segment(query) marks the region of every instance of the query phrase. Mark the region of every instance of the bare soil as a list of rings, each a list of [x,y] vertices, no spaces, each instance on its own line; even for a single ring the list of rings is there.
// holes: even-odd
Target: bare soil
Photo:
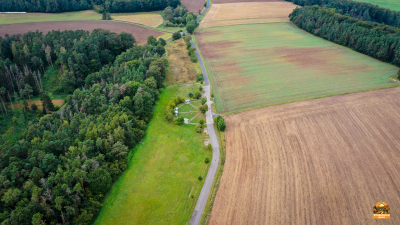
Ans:
[[[200,24],[216,21],[229,20],[252,19],[280,18],[288,18],[289,14],[298,6],[290,2],[282,1],[277,2],[248,2],[242,3],[220,4],[215,4],[213,3],[210,10]]]
[[[123,32],[130,33],[134,36],[137,42],[141,42],[147,40],[147,37],[151,35],[157,37],[165,33],[132,24],[120,22],[108,21],[66,21],[62,22],[42,22],[26,23],[18,24],[0,25],[0,36],[4,36],[7,34],[12,35],[17,34],[21,34],[26,33],[30,31],[34,32],[38,30],[41,32],[46,33],[53,30],[79,30],[79,29],[91,31],[98,28],[106,29],[112,32],[119,33]]]
[[[199,10],[200,11],[204,9],[205,0],[181,0],[181,3],[185,6],[188,11],[197,14],[199,14]]]
[[[28,107],[32,107],[31,106],[34,102],[38,107],[40,109],[44,108],[42,106],[42,102],[39,100],[35,100],[37,101],[32,101],[28,102]],[[52,100],[52,103],[57,106],[62,106],[64,104],[65,100],[61,99],[56,99]],[[14,108],[21,109],[19,108],[23,108],[23,103],[18,103],[20,104],[13,104]],[[12,108],[12,106],[10,105],[7,107]]]
[[[400,103],[398,99],[400,88],[392,88],[311,100],[269,107],[232,115],[226,117],[226,160],[222,177],[211,215],[209,224],[400,224],[400,217],[392,216],[390,220],[381,221],[373,220],[373,205],[380,201],[387,202],[394,213],[400,208]]]

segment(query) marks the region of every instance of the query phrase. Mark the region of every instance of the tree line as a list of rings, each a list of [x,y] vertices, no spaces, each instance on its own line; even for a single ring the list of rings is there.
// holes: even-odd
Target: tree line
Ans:
[[[381,23],[399,28],[400,26],[400,12],[384,8],[368,3],[358,1],[348,0],[285,0],[301,6],[305,6],[318,5],[324,7],[337,9],[341,14],[349,16],[365,21],[371,21]]]
[[[169,6],[175,7],[180,4],[180,0],[149,0],[145,1],[137,0],[11,0],[0,0],[0,11],[5,12],[35,12],[56,13],[94,9],[101,13],[105,11],[112,13],[129,12],[140,12],[162,10],[166,7]]]
[[[102,205],[101,201],[119,175],[126,169],[129,150],[136,146],[145,134],[146,125],[152,116],[154,105],[159,96],[166,71],[167,62],[162,40],[155,41],[151,38],[152,42],[144,46],[134,46],[117,56],[112,64],[107,64],[98,71],[90,74],[85,79],[83,85],[66,98],[66,107],[62,114],[56,113],[45,115],[27,122],[25,126],[22,139],[13,143],[0,141],[0,221],[1,225],[22,224],[90,224],[97,214]]]
[[[356,51],[370,56],[385,62],[400,66],[400,29],[384,25],[380,25],[376,26],[377,23],[359,20],[354,18],[336,13],[336,9],[323,8],[315,5],[316,6],[307,6],[295,9],[290,15],[290,20],[300,28],[320,37],[333,42],[350,48]]]

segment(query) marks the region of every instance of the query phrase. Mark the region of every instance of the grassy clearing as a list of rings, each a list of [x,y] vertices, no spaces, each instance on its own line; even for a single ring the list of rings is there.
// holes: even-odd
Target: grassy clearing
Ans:
[[[121,21],[134,23],[141,24],[155,28],[162,24],[163,22],[163,18],[160,14],[160,10],[155,12],[151,12],[135,13],[128,13],[112,14],[113,21],[114,20],[116,20]]]
[[[388,79],[397,75],[398,68],[311,35],[287,23],[263,24],[240,25],[202,29],[195,34],[209,73],[217,105],[217,111],[224,113],[237,111],[269,105],[352,92],[397,86],[399,84]]]
[[[370,3],[375,5],[379,5],[380,7],[390,9],[396,11],[400,11],[400,1],[396,0],[354,0],[357,1]]]
[[[129,155],[129,165],[125,172],[115,184],[105,200],[103,208],[94,224],[188,224],[204,180],[198,181],[199,176],[205,177],[209,165],[204,163],[205,158],[211,158],[212,153],[202,146],[203,135],[195,133],[192,125],[177,126],[167,122],[164,118],[164,110],[171,98],[182,92],[187,92],[187,87],[171,87],[164,90],[155,108],[155,114],[147,129],[143,144],[138,145]]]
[[[15,14],[0,14],[0,25],[11,24],[24,23],[37,22],[60,21],[68,21],[91,20],[101,20],[102,15],[94,11],[90,10],[73,12],[59,13],[37,13]]]

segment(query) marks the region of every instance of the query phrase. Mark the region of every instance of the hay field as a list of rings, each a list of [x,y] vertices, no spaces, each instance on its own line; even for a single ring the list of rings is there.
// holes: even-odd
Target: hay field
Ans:
[[[196,32],[196,38],[203,57],[208,70],[216,101],[217,111],[223,113],[230,112],[268,105],[276,104],[344,93],[395,86],[399,84],[389,80],[390,77],[395,76],[399,68],[385,63],[316,37],[301,30],[288,23],[272,23],[268,24],[254,24],[207,28]]]
[[[328,224],[400,224],[400,218],[396,213],[400,207],[400,114],[399,87],[374,91],[337,96],[268,107],[226,117],[227,126],[226,133],[226,160],[221,181],[211,214],[210,224]],[[383,221],[373,220],[373,205],[380,201],[386,201],[393,210],[391,219]]]
[[[108,21],[66,21],[64,22],[50,22],[28,23],[18,24],[0,25],[0,36],[5,36],[5,34],[13,35],[14,34],[21,34],[26,33],[30,31],[35,32],[37,29],[45,34],[50,31],[55,30],[78,30],[80,29],[90,31],[99,28],[110,30],[112,32],[119,33],[123,32],[130,33],[135,37],[137,43],[147,40],[147,37],[151,35],[157,37],[165,33],[158,31],[143,27],[138,25],[120,22]]]
[[[117,15],[112,17],[114,19],[112,20],[141,24],[152,27],[156,28],[157,27],[161,24],[163,23],[163,17],[159,14],[161,13],[155,13],[148,12],[144,13],[137,13],[128,15],[120,14]]]
[[[354,0],[357,1],[369,3],[376,5],[379,5],[380,7],[390,9],[396,11],[400,11],[400,1],[398,0]]]
[[[192,62],[187,52],[186,44],[182,38],[172,42],[165,46],[166,48],[166,53],[168,57],[169,61],[169,70],[167,71],[166,80],[166,84],[179,84],[192,83],[196,82],[198,72],[197,71],[198,63]]]
[[[242,3],[220,4],[212,4],[210,11],[206,15],[200,24],[200,27],[209,27],[211,26],[206,24],[212,24],[219,20],[219,23],[226,20],[227,24],[225,25],[230,25],[231,20],[258,19],[275,18],[280,18],[286,20],[283,22],[287,22],[288,15],[298,6],[292,3],[284,1],[285,2],[250,2]],[[246,23],[254,23],[250,20]],[[242,21],[241,24],[242,24],[246,21]]]

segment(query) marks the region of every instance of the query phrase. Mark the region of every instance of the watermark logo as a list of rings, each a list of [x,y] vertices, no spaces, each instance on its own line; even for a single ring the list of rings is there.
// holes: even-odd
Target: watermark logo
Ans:
[[[388,204],[384,202],[379,202],[375,204],[373,208],[373,219],[390,219],[390,208]]]

